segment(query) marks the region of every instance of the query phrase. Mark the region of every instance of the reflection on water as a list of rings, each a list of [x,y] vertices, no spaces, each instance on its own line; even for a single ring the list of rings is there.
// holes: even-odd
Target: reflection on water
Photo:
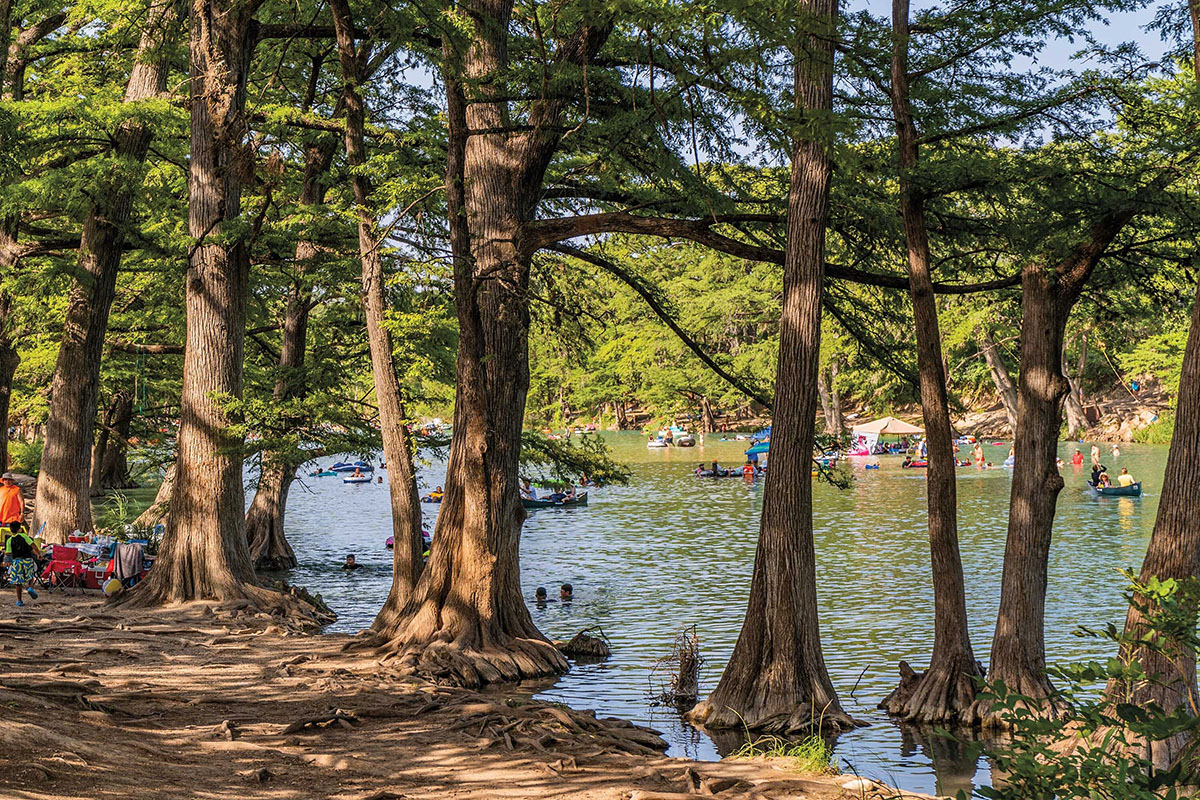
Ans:
[[[541,690],[540,696],[647,723],[664,732],[674,754],[712,759],[741,745],[738,735],[715,740],[682,723],[674,709],[651,706],[651,671],[684,626],[696,624],[706,662],[701,676],[702,692],[711,691],[732,649],[744,615],[761,506],[762,483],[694,478],[690,471],[698,461],[740,462],[746,442],[709,442],[704,448],[648,450],[637,434],[605,434],[619,458],[631,463],[631,485],[591,490],[589,508],[532,511],[522,538],[522,581],[534,620],[549,637],[566,639],[583,628],[599,625],[612,643],[613,657],[603,664],[576,665],[568,675]],[[975,749],[891,721],[874,707],[896,684],[898,661],[926,664],[933,633],[923,473],[899,469],[899,458],[885,458],[879,471],[854,470],[856,481],[845,491],[818,484],[814,499],[821,623],[829,672],[847,711],[871,724],[840,737],[835,750],[840,765],[913,791],[947,794],[989,781],[989,768]],[[1115,462],[1146,482],[1145,498],[1092,498],[1086,491],[1087,471],[1066,465],[1056,521],[1047,600],[1047,651],[1050,662],[1104,656],[1101,643],[1071,635],[1079,625],[1095,626],[1123,619],[1120,569],[1139,566],[1153,522],[1167,447],[1130,445]],[[391,529],[386,484],[346,485],[332,478],[305,478],[288,499],[287,533],[301,563],[290,579],[321,593],[340,616],[334,630],[355,631],[367,626],[385,598],[390,583],[391,554],[382,546]],[[976,656],[985,662],[997,610],[1011,471],[959,469],[960,535]],[[443,484],[444,466],[435,464],[421,471],[426,486]],[[1008,443],[984,446],[988,459],[999,464],[1008,453]],[[552,601],[539,608],[531,602],[536,586],[546,586]],[[559,584],[573,583],[574,602],[556,602]],[[364,568],[344,573],[339,564],[353,552]],[[438,506],[425,505],[426,522],[432,528]],[[1068,461],[1074,445],[1059,450]]]

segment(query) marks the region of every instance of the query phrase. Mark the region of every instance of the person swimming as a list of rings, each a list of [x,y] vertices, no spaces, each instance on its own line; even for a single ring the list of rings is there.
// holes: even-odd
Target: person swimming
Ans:
[[[537,587],[535,591],[535,604],[543,608],[548,602],[547,590],[543,587]]]
[[[560,588],[560,601],[565,602],[569,602],[573,600],[573,586],[569,583],[563,583]]]
[[[358,564],[354,554],[348,554],[342,568],[344,570],[354,570],[359,569],[362,565]]]

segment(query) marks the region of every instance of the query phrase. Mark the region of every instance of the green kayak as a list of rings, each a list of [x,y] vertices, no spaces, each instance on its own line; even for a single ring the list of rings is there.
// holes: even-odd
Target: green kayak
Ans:
[[[1092,492],[1101,496],[1142,496],[1142,486],[1141,482],[1137,482],[1129,486],[1124,487],[1118,486],[1111,486],[1107,487],[1093,486],[1089,480],[1088,485]]]

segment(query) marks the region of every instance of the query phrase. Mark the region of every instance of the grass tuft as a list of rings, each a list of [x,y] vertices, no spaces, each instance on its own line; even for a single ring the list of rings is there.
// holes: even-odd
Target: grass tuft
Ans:
[[[761,757],[783,761],[789,770],[807,774],[827,774],[833,772],[833,750],[820,736],[811,736],[799,741],[791,741],[774,735],[747,741],[733,756],[737,758],[750,758]]]

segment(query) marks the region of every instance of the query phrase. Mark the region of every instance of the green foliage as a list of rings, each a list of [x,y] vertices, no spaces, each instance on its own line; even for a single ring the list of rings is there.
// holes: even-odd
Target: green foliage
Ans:
[[[1138,443],[1149,444],[1169,444],[1173,436],[1175,421],[1175,413],[1171,411],[1165,411],[1159,415],[1158,419],[1146,426],[1133,431],[1133,440]]]
[[[594,485],[627,484],[630,476],[628,468],[612,459],[602,437],[595,435],[584,435],[576,442],[570,439],[550,439],[539,433],[526,431],[522,436],[521,469],[524,476],[541,485],[556,486],[580,483],[585,479]]]
[[[11,441],[8,446],[9,460],[9,471],[37,476],[39,472],[44,442],[40,438],[29,441]]]
[[[1004,779],[976,791],[989,800],[1064,800],[1071,798],[1138,800],[1175,800],[1185,786],[1195,784],[1194,735],[1200,724],[1200,715],[1184,701],[1175,709],[1142,700],[1136,691],[1147,687],[1170,685],[1170,676],[1146,673],[1138,657],[1124,657],[1047,669],[1059,687],[1054,697],[1042,702],[1018,695],[999,682],[987,687],[980,696],[989,701],[1012,731],[1003,744],[989,747],[987,752]],[[1142,582],[1129,572],[1130,588],[1126,599],[1145,617],[1143,627],[1130,633],[1111,624],[1101,631],[1081,629],[1080,635],[1105,639],[1123,654],[1155,655],[1188,675],[1200,645],[1196,632],[1197,607],[1200,603],[1200,581],[1150,580]],[[1180,739],[1185,738],[1178,763],[1157,766],[1143,756],[1150,744]],[[1042,703],[1058,704],[1057,720],[1039,712]],[[1103,684],[1109,688],[1102,694],[1096,691]]]

